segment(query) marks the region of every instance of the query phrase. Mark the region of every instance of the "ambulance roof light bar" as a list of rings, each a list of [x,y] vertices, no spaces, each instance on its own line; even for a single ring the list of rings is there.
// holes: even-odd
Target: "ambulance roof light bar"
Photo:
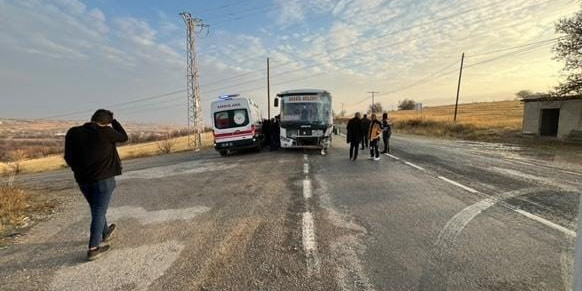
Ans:
[[[229,100],[235,97],[237,97],[241,95],[239,94],[227,94],[223,95],[221,95],[217,98],[219,99],[224,100]]]

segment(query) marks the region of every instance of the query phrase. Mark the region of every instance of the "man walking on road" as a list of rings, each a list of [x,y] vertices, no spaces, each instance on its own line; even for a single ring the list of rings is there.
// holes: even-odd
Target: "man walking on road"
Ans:
[[[370,153],[371,157],[370,158],[376,161],[380,160],[379,153],[379,142],[382,131],[382,124],[377,119],[375,114],[371,114],[371,120],[369,132],[366,134],[369,136],[370,144]]]
[[[366,114],[364,114],[362,120],[361,118],[362,127],[362,131],[363,133],[361,143],[362,141],[362,145],[361,150],[365,150],[364,149],[369,147],[369,138],[367,134],[365,133],[368,133],[370,125],[370,118],[369,120]]]
[[[359,144],[365,134],[363,130],[362,123],[360,117],[360,113],[356,111],[355,117],[349,120],[347,124],[347,141],[350,145],[350,152],[349,154],[350,160],[356,160],[358,155]]]
[[[101,245],[101,242],[109,241],[116,228],[115,224],[108,225],[106,218],[107,209],[116,184],[114,176],[121,175],[121,162],[116,147],[116,143],[128,141],[127,134],[119,122],[113,118],[113,112],[103,109],[99,109],[93,115],[90,122],[80,126],[70,128],[67,133],[65,143],[65,160],[74,173],[75,179],[79,186],[90,207],[92,220],[91,221],[88,260],[93,260],[110,249],[110,245]]]
[[[383,113],[382,120],[382,137],[384,145],[384,150],[380,153],[384,154],[392,152],[391,151],[389,145],[389,140],[391,136],[391,123],[388,117],[388,113]]]

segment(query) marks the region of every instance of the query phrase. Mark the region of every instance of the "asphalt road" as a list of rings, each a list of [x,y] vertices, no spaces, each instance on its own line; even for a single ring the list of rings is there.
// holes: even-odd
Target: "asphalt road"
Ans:
[[[407,136],[393,136],[391,156],[383,156],[380,161],[367,160],[368,152],[362,151],[359,161],[347,160],[347,146],[341,136],[336,136],[328,156],[320,156],[318,151],[286,151],[237,154],[224,158],[212,151],[175,154],[126,162],[109,213],[109,220],[119,224],[112,251],[97,261],[85,262],[89,220],[88,208],[67,171],[21,176],[21,183],[31,188],[63,192],[72,198],[62,211],[48,221],[40,223],[13,245],[0,251],[0,290],[568,290],[571,279],[577,209],[582,182],[582,167],[566,156],[544,154],[500,145],[438,140]]]

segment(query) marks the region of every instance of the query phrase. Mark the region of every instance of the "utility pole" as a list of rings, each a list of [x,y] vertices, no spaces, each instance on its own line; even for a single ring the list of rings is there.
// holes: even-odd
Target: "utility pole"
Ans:
[[[456,96],[456,100],[454,114],[454,123],[455,121],[456,123],[459,98],[460,89],[461,81],[463,67],[464,57],[464,51],[462,54],[460,69],[458,81],[458,86]]]
[[[271,118],[271,114],[270,91],[270,60],[271,59],[267,58],[267,96],[268,102],[267,106],[268,112],[268,120],[272,119]]]
[[[190,147],[194,143],[196,152],[200,150],[202,144],[201,135],[204,130],[204,126],[202,118],[202,113],[199,80],[199,74],[196,51],[196,34],[200,32],[203,29],[208,27],[200,18],[193,18],[189,12],[181,12],[180,15],[183,19],[186,25],[186,36],[187,68],[187,72],[186,76],[187,80],[188,120],[188,143]],[[192,126],[195,130],[195,137],[194,142],[192,139]]]
[[[371,107],[372,113],[375,113],[375,106],[374,108],[375,100],[375,94],[377,93],[381,93],[377,91],[369,91],[367,92],[372,94],[372,109]]]

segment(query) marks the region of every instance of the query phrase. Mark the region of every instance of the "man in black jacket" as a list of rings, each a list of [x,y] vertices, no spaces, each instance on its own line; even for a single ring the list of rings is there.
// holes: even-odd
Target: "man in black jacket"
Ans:
[[[104,241],[108,241],[116,228],[115,224],[107,225],[106,214],[110,199],[116,184],[114,176],[121,175],[121,162],[116,147],[116,143],[128,141],[128,136],[122,126],[113,117],[113,112],[103,109],[99,109],[93,115],[90,122],[80,126],[70,128],[66,135],[65,146],[65,160],[74,173],[75,179],[78,184],[90,207],[92,219],[90,230],[90,238],[88,254],[88,260],[93,260],[110,249],[110,245],[100,245]]]
[[[363,136],[362,134],[362,141],[361,139],[362,145],[361,150],[365,150],[364,149],[369,147],[369,138],[368,134],[371,122],[369,118],[368,120],[367,114],[364,114],[363,118],[361,120]]]
[[[349,153],[350,160],[356,160],[358,155],[358,150],[359,144],[363,137],[364,133],[362,125],[362,121],[360,118],[360,113],[356,111],[355,117],[349,120],[347,124],[347,141],[350,145],[350,155]]]

